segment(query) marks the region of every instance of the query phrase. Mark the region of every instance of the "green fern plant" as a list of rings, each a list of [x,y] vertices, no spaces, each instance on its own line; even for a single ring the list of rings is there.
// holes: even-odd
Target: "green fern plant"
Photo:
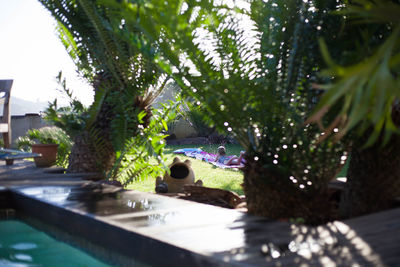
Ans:
[[[168,124],[175,119],[180,110],[181,99],[177,97],[174,102],[170,101],[166,103],[160,103],[161,107],[152,110],[153,115],[147,128],[138,126],[139,134],[127,140],[124,148],[117,157],[118,159],[109,173],[109,178],[116,178],[125,185],[127,185],[133,181],[141,180],[162,175],[165,172],[169,170],[164,163],[164,149],[166,144],[165,139],[168,135],[166,133],[168,130]],[[146,115],[145,111],[137,115],[139,122],[143,122],[143,119]]]
[[[376,143],[383,132],[383,145],[388,142],[393,134],[399,134],[400,130],[392,120],[393,107],[400,97],[399,83],[400,47],[400,4],[383,0],[373,1],[356,0],[342,9],[336,14],[348,16],[351,25],[346,28],[356,28],[365,36],[363,41],[362,48],[350,54],[358,54],[357,63],[353,61],[345,66],[333,59],[328,48],[323,40],[320,41],[321,49],[329,68],[322,71],[323,76],[335,77],[333,82],[318,86],[326,91],[309,121],[319,123],[325,112],[337,103],[344,102],[337,116],[330,123],[323,127],[327,134],[332,134],[334,127],[338,128],[341,132],[335,136],[338,140],[355,128],[360,136],[374,127],[365,145],[367,147]],[[354,49],[354,44],[348,46]],[[357,39],[353,35],[353,41]]]
[[[69,106],[65,106],[59,107],[56,99],[52,102],[49,103],[49,105],[44,112],[44,119],[49,122],[53,125],[58,127],[64,130],[69,136],[72,139],[77,135],[85,130],[88,117],[88,110],[77,98],[73,96],[72,90],[67,87],[65,78],[62,77],[62,73],[60,71],[57,77],[57,81],[60,87],[61,92],[68,97],[69,101]]]
[[[343,5],[336,15],[346,16],[346,22],[340,34],[347,36],[347,42],[340,43],[339,48],[344,56],[336,58],[337,50],[327,46],[321,39],[321,49],[328,66],[320,73],[329,79],[317,87],[326,90],[319,102],[315,113],[309,118],[309,122],[316,122],[327,135],[333,139],[338,139],[352,137],[351,159],[348,166],[347,179],[341,198],[340,207],[341,217],[346,218],[358,216],[389,209],[394,207],[394,200],[400,193],[400,153],[400,100],[400,5],[398,1],[375,0],[355,0]],[[332,110],[335,105],[339,107],[331,118],[327,120],[325,113]]]
[[[204,105],[207,111],[204,115],[213,121],[218,131],[232,133],[246,150],[246,166],[244,170],[244,184],[249,211],[256,214],[276,218],[301,217],[313,224],[334,217],[334,209],[328,200],[327,183],[334,177],[346,155],[347,142],[317,144],[321,132],[316,125],[304,125],[305,120],[316,103],[322,91],[312,89],[312,84],[321,81],[317,74],[324,62],[318,52],[318,39],[324,36],[329,44],[334,43],[336,36],[332,31],[339,32],[340,18],[328,15],[330,10],[335,10],[339,4],[335,1],[259,1],[243,2],[241,7],[218,1],[183,1],[169,2],[153,0],[144,5],[121,2],[121,9],[128,25],[143,29],[158,45],[160,52],[157,59],[160,66],[177,81],[186,96],[194,98],[198,104]],[[132,19],[133,11],[146,14],[152,20],[140,21]]]
[[[116,177],[107,174],[118,159],[117,158],[125,149],[126,142],[140,133],[138,126],[148,127],[152,116],[150,106],[153,101],[162,90],[169,79],[153,61],[155,53],[154,45],[141,30],[125,23],[125,19],[117,11],[113,6],[107,7],[99,1],[83,0],[54,0],[40,0],[44,7],[48,9],[58,22],[58,28],[59,37],[75,63],[81,75],[92,84],[95,92],[94,101],[88,110],[80,126],[84,125],[84,129],[79,129],[71,156],[69,171],[74,172],[96,171],[104,173],[107,177]],[[91,159],[84,163],[83,155],[90,155]],[[147,113],[140,121],[137,116],[143,112]],[[51,108],[56,109],[56,102]],[[136,13],[136,19],[141,19]]]

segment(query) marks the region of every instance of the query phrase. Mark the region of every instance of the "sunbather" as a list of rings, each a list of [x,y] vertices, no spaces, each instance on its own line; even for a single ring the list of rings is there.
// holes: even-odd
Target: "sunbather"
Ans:
[[[226,150],[224,146],[219,146],[218,149],[218,153],[215,162],[218,162],[228,166],[235,165],[240,165],[244,155],[244,154],[243,150],[238,158],[236,155],[232,156],[227,156],[226,154]]]

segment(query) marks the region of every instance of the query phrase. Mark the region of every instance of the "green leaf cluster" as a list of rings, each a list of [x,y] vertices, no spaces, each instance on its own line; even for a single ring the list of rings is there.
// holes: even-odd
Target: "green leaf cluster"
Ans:
[[[382,145],[386,144],[393,133],[400,133],[399,126],[395,124],[392,117],[393,109],[398,103],[400,95],[400,5],[395,2],[383,0],[373,1],[361,0],[353,1],[338,13],[347,16],[349,21],[345,30],[349,31],[353,28],[358,28],[363,34],[363,41],[359,49],[355,49],[352,54],[358,54],[359,58],[348,66],[344,66],[332,59],[329,50],[321,40],[321,49],[329,68],[321,73],[327,77],[334,77],[332,82],[319,86],[326,91],[317,107],[314,115],[310,120],[317,122],[324,115],[324,111],[340,102],[341,106],[336,118],[330,121],[327,132],[332,130],[332,124],[340,129],[339,138],[353,130],[357,130],[358,134],[371,133],[365,146],[369,146],[376,142],[382,136]],[[342,49],[349,49],[348,45]],[[350,47],[354,49],[354,44]]]
[[[47,117],[58,125],[69,130],[69,135],[74,136],[83,132],[88,133],[90,146],[101,163],[101,158],[114,158],[110,161],[119,162],[118,156],[123,155],[128,141],[136,140],[141,147],[142,143],[138,128],[141,124],[145,129],[149,126],[152,115],[150,105],[165,86],[169,79],[154,61],[156,46],[140,28],[126,23],[126,19],[121,14],[118,1],[69,0],[39,0],[51,13],[57,20],[59,37],[76,65],[80,74],[93,86],[95,92],[94,101],[87,110],[73,99],[69,108],[58,108],[56,102],[52,103],[47,111]],[[137,12],[129,19],[138,20],[147,20]],[[100,163],[105,169],[100,171],[110,171]]]
[[[128,25],[140,28],[156,42],[158,48],[157,61],[166,73],[173,77],[182,89],[185,95],[194,99],[196,103],[205,107],[204,117],[210,118],[220,132],[232,133],[242,146],[246,148],[247,158],[258,163],[264,169],[262,178],[267,183],[279,190],[286,190],[301,194],[315,192],[327,186],[327,181],[333,178],[346,156],[346,143],[336,143],[330,142],[318,144],[322,132],[316,125],[303,124],[320,97],[321,91],[312,88],[313,84],[325,80],[317,75],[324,63],[322,57],[318,50],[318,40],[323,37],[330,45],[334,45],[340,29],[340,18],[329,15],[330,11],[338,9],[339,4],[335,1],[243,1],[242,6],[216,1],[160,1],[154,0],[141,3],[134,1],[120,1]],[[136,12],[151,19],[144,21],[134,20]]]
[[[44,119],[54,125],[60,128],[65,131],[72,140],[77,135],[81,133],[86,128],[86,124],[88,119],[88,110],[77,98],[73,96],[73,92],[67,87],[65,78],[62,78],[62,74],[61,71],[57,77],[58,84],[59,84],[61,88],[61,92],[67,96],[69,100],[69,106],[58,107],[57,99],[49,103],[49,105],[44,112]]]
[[[56,127],[45,127],[38,129],[32,129],[27,132],[25,136],[22,136],[17,139],[17,145],[18,149],[25,151],[31,151],[31,144],[58,144],[58,149],[57,154],[56,165],[64,167],[67,167],[68,163],[68,159],[72,146],[72,142],[70,138],[65,131],[60,128]]]
[[[127,185],[134,181],[147,179],[149,177],[155,177],[161,175],[168,170],[164,163],[165,136],[167,138],[168,124],[175,119],[180,110],[181,100],[178,95],[174,102],[170,101],[161,105],[161,107],[153,110],[153,115],[148,126],[144,127],[140,124],[138,126],[138,134],[126,140],[124,148],[117,156],[117,160],[112,169],[107,175],[109,179],[117,179],[125,185]],[[137,115],[138,122],[142,124],[146,113],[142,112]]]

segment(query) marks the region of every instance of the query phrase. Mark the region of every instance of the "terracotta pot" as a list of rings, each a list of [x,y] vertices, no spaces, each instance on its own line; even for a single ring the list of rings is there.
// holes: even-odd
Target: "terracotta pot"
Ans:
[[[49,167],[55,164],[57,155],[58,145],[59,144],[36,144],[32,145],[32,152],[35,153],[41,154],[43,156],[34,158],[35,163],[37,168],[38,167]]]

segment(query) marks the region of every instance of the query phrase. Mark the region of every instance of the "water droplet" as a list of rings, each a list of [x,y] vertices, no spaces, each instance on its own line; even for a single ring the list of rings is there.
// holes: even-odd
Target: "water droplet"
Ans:
[[[281,146],[284,148],[282,149],[287,149],[289,147],[286,145]]]
[[[229,93],[229,90],[228,89],[224,89],[224,93]]]
[[[233,128],[229,127],[226,129],[230,132],[233,130],[231,129]]]
[[[310,170],[306,169],[305,168],[304,173],[309,173],[309,171]]]
[[[293,148],[297,148],[297,144],[293,144]]]
[[[317,26],[317,30],[321,30],[323,28],[321,26]]]
[[[202,103],[199,101],[197,101],[196,104],[199,105]]]
[[[313,182],[309,181],[308,180],[307,185],[311,186],[313,184],[311,183]]]
[[[280,155],[276,154],[275,153],[274,158],[278,158],[279,156]]]
[[[347,156],[342,156],[341,159],[343,161],[345,161],[347,158]]]
[[[273,160],[273,164],[276,164],[274,165],[278,164],[278,160]]]
[[[339,131],[338,128],[334,128],[333,131],[336,133]]]
[[[258,157],[256,155],[254,158],[255,161],[258,161]]]
[[[225,109],[225,106],[224,105],[220,105],[221,112],[222,111],[226,110]]]
[[[305,187],[305,185],[301,184],[299,185],[300,189],[304,189]]]
[[[230,124],[228,122],[224,122],[224,126],[228,126]]]
[[[264,243],[261,247],[261,249],[262,253],[267,254],[269,250],[268,246],[265,244]]]
[[[271,253],[271,257],[275,259],[276,258],[280,257],[280,255],[281,255],[279,251],[275,250],[274,249]]]

